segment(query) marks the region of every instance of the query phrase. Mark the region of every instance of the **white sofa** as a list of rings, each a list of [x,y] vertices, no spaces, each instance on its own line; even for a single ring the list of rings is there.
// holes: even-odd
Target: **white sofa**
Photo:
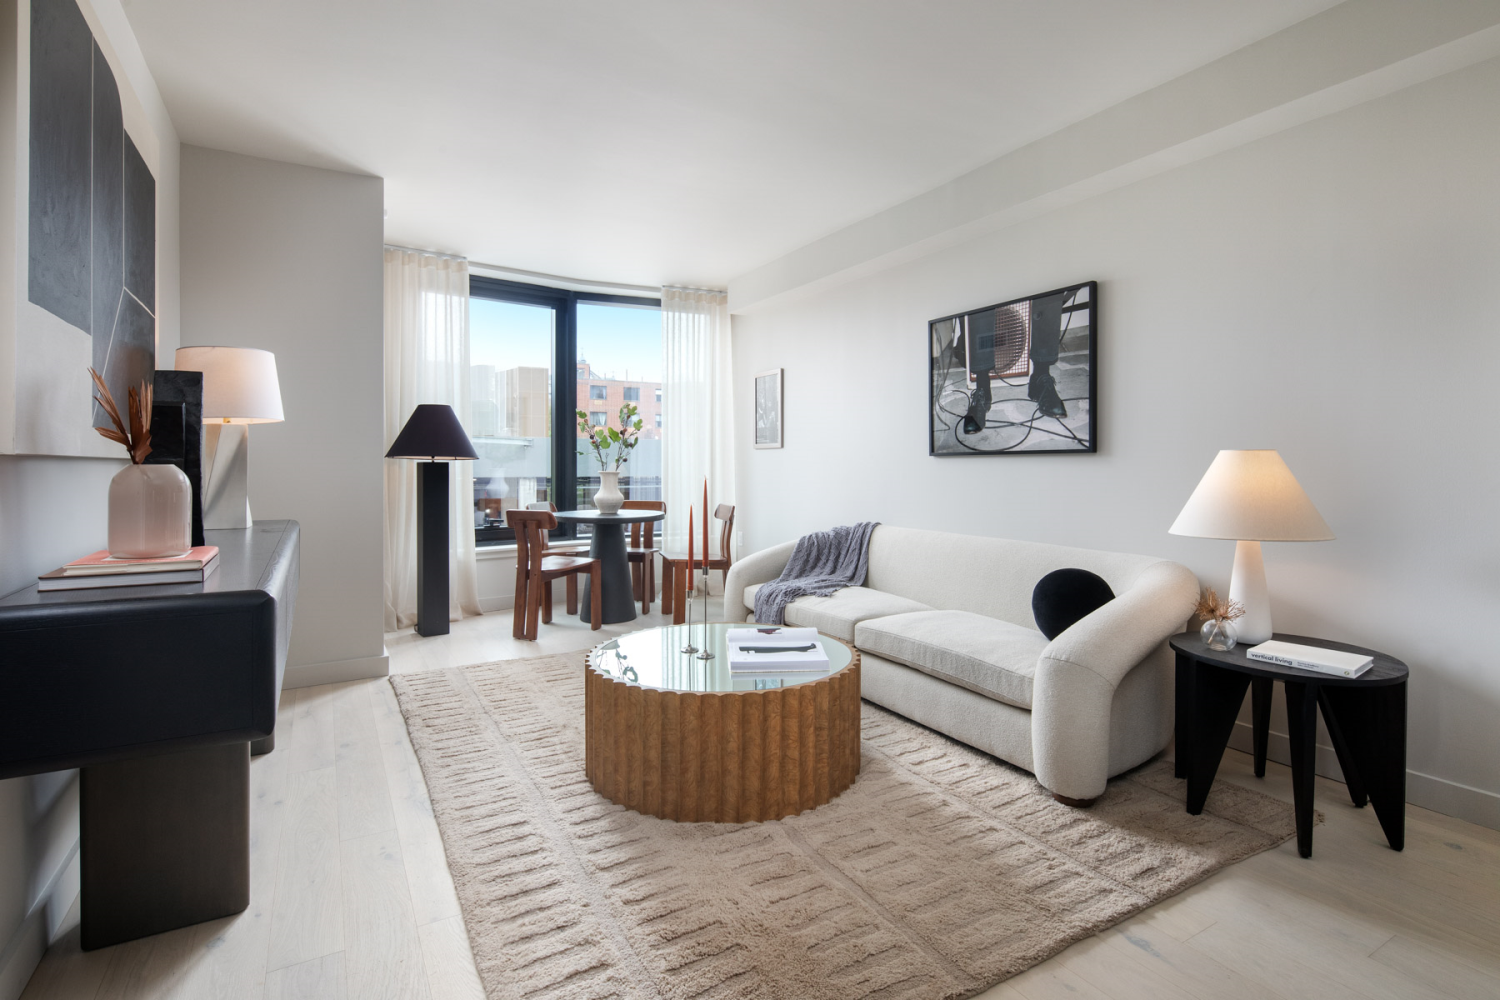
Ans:
[[[854,644],[862,653],[862,697],[1034,773],[1059,801],[1086,806],[1104,792],[1107,779],[1149,759],[1167,746],[1173,731],[1173,661],[1165,640],[1183,630],[1198,597],[1198,581],[1186,567],[1159,558],[881,525],[872,531],[866,584],[824,597],[804,597],[787,606],[787,624],[810,626]],[[1049,642],[1035,627],[1031,607],[1032,590],[1043,575],[1066,566],[1089,570],[1107,581],[1117,597]],[[725,617],[753,619],[754,593],[761,584],[779,577],[796,544],[789,542],[746,557],[732,566],[725,583]]]

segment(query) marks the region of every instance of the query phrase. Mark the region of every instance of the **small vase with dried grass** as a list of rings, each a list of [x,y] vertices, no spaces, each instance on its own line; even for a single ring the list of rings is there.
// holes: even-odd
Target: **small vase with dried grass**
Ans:
[[[123,419],[106,383],[94,369],[88,369],[96,389],[95,399],[114,426],[94,428],[100,435],[124,446],[132,462],[112,479],[109,491],[108,550],[113,559],[139,559],[181,556],[191,549],[191,485],[182,470],[171,464],[143,464],[151,450],[150,419],[152,408],[152,389],[149,383],[127,389],[127,419]]]
[[[1238,642],[1237,627],[1234,622],[1245,615],[1245,608],[1239,601],[1220,599],[1215,590],[1210,587],[1203,593],[1194,613],[1205,620],[1199,635],[1210,649],[1217,651],[1231,651]]]

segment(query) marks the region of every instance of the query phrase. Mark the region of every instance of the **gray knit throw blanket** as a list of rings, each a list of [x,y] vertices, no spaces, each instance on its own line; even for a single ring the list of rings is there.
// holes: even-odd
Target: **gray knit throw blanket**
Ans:
[[[843,588],[863,585],[868,565],[868,541],[877,522],[864,522],[851,526],[840,526],[806,535],[799,540],[789,561],[778,579],[764,584],[755,595],[755,620],[762,623],[783,624],[786,605],[803,596],[828,596]]]

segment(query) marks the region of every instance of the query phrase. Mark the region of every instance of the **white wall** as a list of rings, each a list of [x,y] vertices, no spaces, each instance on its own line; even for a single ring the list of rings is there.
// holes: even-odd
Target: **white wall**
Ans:
[[[182,152],[182,344],[256,347],[275,352],[286,420],[251,427],[249,468],[251,512],[256,519],[295,518],[302,526],[301,580],[286,681],[292,687],[387,673],[382,636],[383,413],[382,300],[383,180],[184,145]]]
[[[1187,563],[1207,585],[1227,586],[1232,544],[1173,537],[1165,532],[1218,448],[1278,448],[1339,538],[1332,543],[1266,545],[1276,627],[1384,649],[1410,663],[1409,797],[1414,802],[1500,828],[1500,675],[1491,625],[1500,596],[1500,538],[1493,515],[1500,474],[1492,452],[1500,415],[1500,184],[1500,61],[1492,59],[851,282],[782,299],[734,320],[741,520],[750,551],[832,524],[866,520],[1156,554]],[[1099,455],[929,458],[926,323],[932,318],[1092,278],[1100,281]],[[750,374],[785,366],[785,449],[751,450]]]
[[[77,771],[66,771],[0,782],[0,1000],[17,998],[78,892]],[[34,584],[36,575],[106,544],[108,483],[124,460],[0,455],[0,595]],[[179,141],[118,0],[83,0],[81,6],[117,75],[128,84],[157,137],[157,252],[158,356],[168,368],[179,339]],[[7,16],[14,16],[14,5],[5,5]]]

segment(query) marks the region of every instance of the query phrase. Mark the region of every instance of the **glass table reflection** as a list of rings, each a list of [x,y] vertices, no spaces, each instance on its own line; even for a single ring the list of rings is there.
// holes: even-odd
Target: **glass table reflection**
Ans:
[[[744,623],[711,623],[706,626],[708,647],[713,659],[699,659],[696,653],[683,653],[691,628],[693,644],[702,646],[705,626],[674,625],[637,631],[603,643],[589,654],[589,666],[601,674],[634,685],[666,691],[706,693],[779,689],[820,680],[849,666],[853,652],[843,642],[821,635],[817,638],[830,660],[828,670],[773,672],[732,672],[729,665],[727,635],[729,629],[751,627]]]

